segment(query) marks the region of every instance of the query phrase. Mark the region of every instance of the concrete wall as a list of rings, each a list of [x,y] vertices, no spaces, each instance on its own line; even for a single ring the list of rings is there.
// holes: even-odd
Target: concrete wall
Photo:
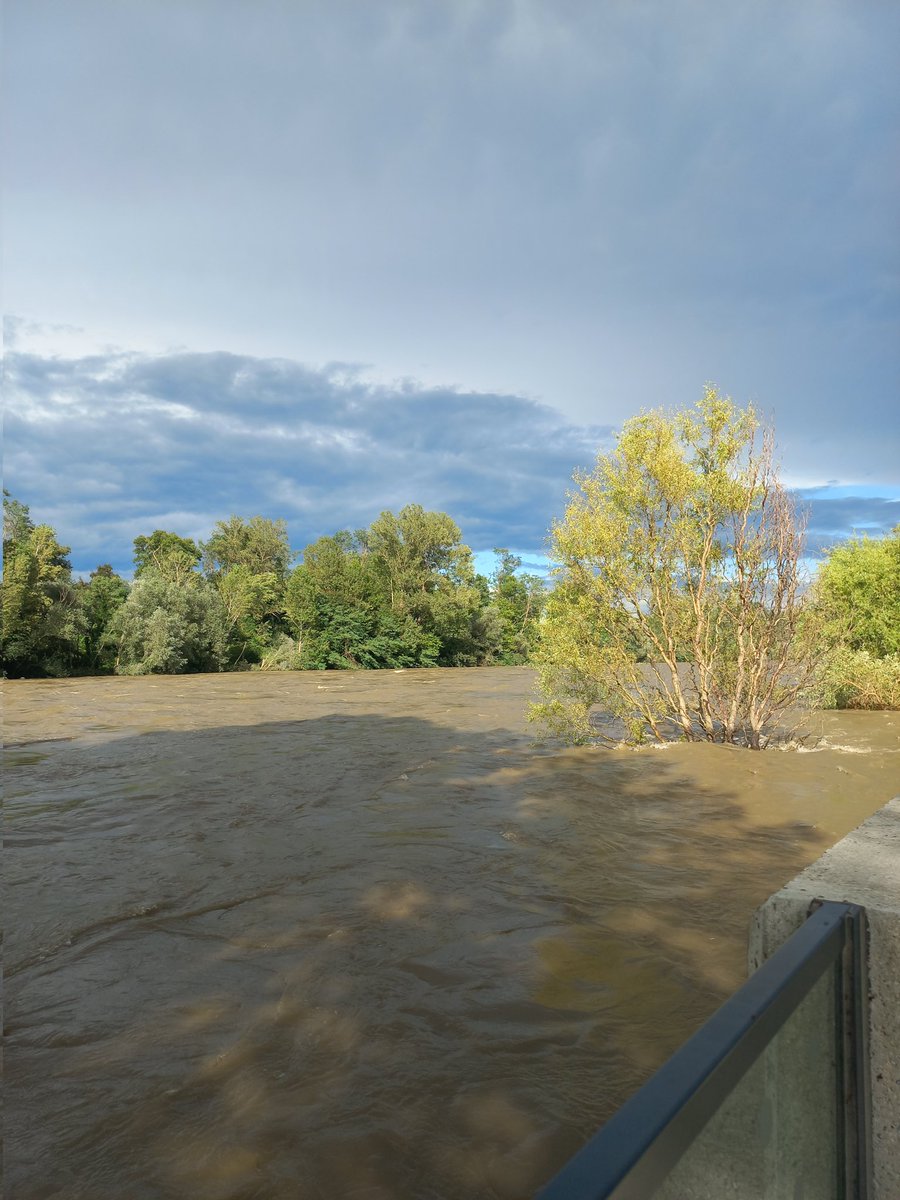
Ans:
[[[874,1200],[900,1200],[900,796],[881,809],[768,900],[755,915],[750,935],[749,964],[751,973],[805,921],[812,899],[850,902],[866,907],[869,927],[870,1041],[873,1114]]]
[[[833,976],[827,974],[813,989],[686,1153],[653,1200],[836,1200],[836,1057]],[[751,974],[805,922],[813,899],[855,903],[866,907],[869,930],[870,1037],[873,1114],[874,1200],[900,1200],[900,797],[879,811],[773,896],[755,914],[751,929],[748,964]]]
[[[818,982],[700,1134],[654,1196],[654,1200],[837,1200],[836,1081],[834,978],[828,974]]]

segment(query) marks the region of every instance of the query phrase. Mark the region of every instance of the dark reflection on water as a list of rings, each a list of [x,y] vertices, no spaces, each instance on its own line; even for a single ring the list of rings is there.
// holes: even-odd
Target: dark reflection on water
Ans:
[[[878,713],[865,722],[824,718],[827,737],[846,748],[798,756],[696,746],[634,752],[535,748],[522,716],[532,675],[517,670],[74,681],[7,685],[7,758],[8,1194],[13,1197],[250,1199],[529,1196],[742,978],[747,924],[754,905],[889,797],[897,723]]]

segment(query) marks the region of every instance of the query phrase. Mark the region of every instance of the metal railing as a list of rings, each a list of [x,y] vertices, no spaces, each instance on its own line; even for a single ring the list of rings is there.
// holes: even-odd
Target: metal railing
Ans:
[[[865,911],[852,903],[814,902],[808,919],[596,1135],[538,1195],[537,1200],[637,1200],[729,1196],[766,1200],[770,1197],[803,1195],[840,1200],[868,1200],[870,1173],[868,1030]]]

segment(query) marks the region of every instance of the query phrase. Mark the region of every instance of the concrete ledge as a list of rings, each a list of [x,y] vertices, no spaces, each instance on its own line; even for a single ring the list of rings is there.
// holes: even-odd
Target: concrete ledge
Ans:
[[[750,934],[749,965],[751,973],[805,921],[813,898],[854,903],[866,907],[869,929],[870,1036],[873,1118],[874,1200],[897,1200],[900,1195],[900,796],[872,816],[768,900],[755,914]]]

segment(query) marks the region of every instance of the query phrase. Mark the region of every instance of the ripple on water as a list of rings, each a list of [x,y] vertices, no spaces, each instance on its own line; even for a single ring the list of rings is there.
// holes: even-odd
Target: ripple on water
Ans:
[[[532,1193],[740,980],[752,909],[837,837],[890,798],[896,724],[828,716],[821,754],[754,754],[725,747],[671,745],[664,753],[532,747],[524,713],[534,675],[522,669],[323,674],[196,677],[17,684],[8,694],[15,726],[37,739],[10,750],[7,875],[10,910],[7,1175],[19,1198],[91,1196],[92,1200],[366,1197],[516,1197]]]

